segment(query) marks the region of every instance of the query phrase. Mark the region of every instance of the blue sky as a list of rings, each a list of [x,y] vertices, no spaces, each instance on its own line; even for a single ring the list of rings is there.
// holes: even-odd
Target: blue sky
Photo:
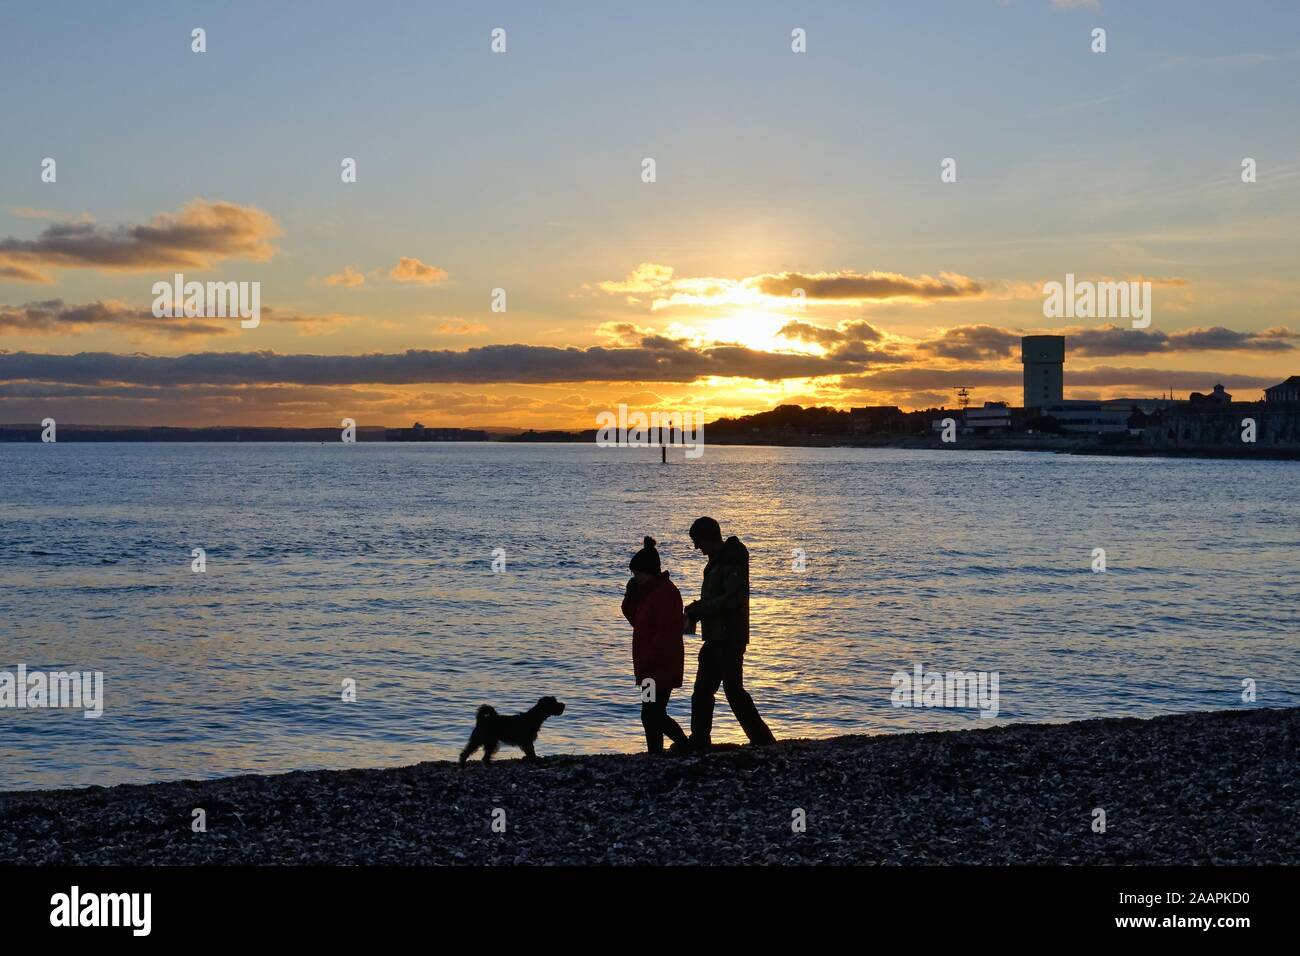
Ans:
[[[55,217],[89,217],[105,229],[146,223],[198,199],[264,210],[277,225],[272,257],[215,257],[200,278],[261,281],[263,301],[282,311],[332,319],[204,340],[115,325],[0,326],[0,350],[60,355],[86,351],[172,356],[218,350],[344,355],[522,344],[585,349],[600,343],[635,347],[636,333],[664,333],[695,348],[732,341],[771,352],[803,345],[774,338],[777,316],[737,312],[734,300],[657,307],[598,289],[652,262],[680,277],[733,280],[783,273],[969,277],[998,294],[955,303],[905,300],[821,302],[799,318],[828,327],[863,319],[901,345],[924,343],[952,328],[1048,329],[1031,286],[1065,274],[1175,278],[1155,307],[1161,332],[1218,327],[1244,332],[1300,327],[1295,284],[1300,153],[1295,92],[1300,85],[1300,8],[1293,3],[964,3],[473,4],[397,3],[7,3],[0,11],[0,238],[33,241]],[[846,404],[940,396],[944,383],[855,389],[830,378],[763,379],[723,374],[667,383],[613,376],[606,382],[431,381],[417,393],[391,382],[373,412],[449,421],[575,422],[628,393],[731,411],[793,398]],[[143,262],[138,269],[53,266],[41,283],[0,278],[0,307],[50,300],[147,308],[151,283],[171,272]],[[1250,383],[1300,370],[1289,348],[1143,354],[1117,364],[1233,374]],[[61,408],[81,419],[144,414],[122,398],[89,392]],[[382,274],[406,256],[447,273],[435,284],[394,282]],[[21,401],[0,394],[0,419],[18,420],[40,409],[29,384]],[[248,403],[260,422],[297,417],[268,399]],[[1088,390],[1153,393],[1154,378]],[[349,266],[369,278],[357,288],[327,284]],[[508,313],[488,310],[493,287],[509,289]],[[340,183],[341,158],[357,159],[358,183]],[[958,182],[940,184],[939,162],[956,158]],[[1258,161],[1258,182],[1240,183],[1242,157]],[[492,28],[506,28],[508,53],[490,53]],[[57,183],[40,182],[40,161],[57,158]],[[807,30],[807,54],[790,52],[792,28]],[[190,52],[190,30],[207,30],[207,53]],[[1107,53],[1090,52],[1092,28],[1107,30]],[[642,158],[656,159],[657,182],[640,181]],[[1014,356],[983,356],[991,368],[1015,369]],[[197,421],[219,414],[199,401],[187,407]],[[317,396],[311,414],[334,415],[329,400]]]

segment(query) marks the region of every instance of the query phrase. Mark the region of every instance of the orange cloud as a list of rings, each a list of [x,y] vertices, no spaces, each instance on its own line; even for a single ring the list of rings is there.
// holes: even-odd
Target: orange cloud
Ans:
[[[256,207],[195,198],[175,214],[166,213],[155,216],[147,224],[106,228],[88,220],[56,221],[47,226],[36,239],[7,238],[0,241],[0,274],[26,281],[51,282],[44,269],[93,268],[109,271],[140,271],[158,268],[208,269],[224,258],[240,258],[260,261],[268,259],[276,252],[270,241],[281,233],[273,217]]]
[[[477,334],[487,330],[487,326],[479,323],[472,323],[460,318],[453,318],[445,321],[440,324],[437,331],[442,334],[461,335]]]
[[[389,277],[398,282],[404,282],[426,284],[434,284],[444,280],[449,276],[446,271],[438,267],[424,263],[416,257],[401,257],[397,265],[390,270]]]
[[[756,277],[750,280],[766,295],[788,297],[801,289],[808,299],[867,301],[884,301],[898,299],[920,300],[970,298],[978,296],[984,291],[982,286],[971,278],[953,273],[941,273],[938,278],[927,275],[911,277],[895,273],[875,271],[865,273],[845,272],[804,274],[791,272]]]
[[[326,285],[333,286],[341,286],[349,288],[356,288],[362,286],[365,282],[365,275],[351,266],[346,266],[342,272],[330,275],[325,280]]]
[[[810,303],[823,302],[842,304],[901,301],[918,303],[931,301],[984,298],[989,292],[982,283],[961,274],[942,272],[936,277],[928,275],[910,276],[880,271],[759,274],[738,279],[678,276],[672,267],[643,261],[622,280],[609,280],[582,286],[583,291],[625,296],[628,303],[634,305],[649,301],[652,311],[681,306],[738,306],[768,308],[787,305],[797,296]]]
[[[69,304],[57,299],[28,302],[22,305],[0,305],[0,331],[16,335],[73,336],[96,330],[122,331],[171,338],[229,335],[239,330],[237,323],[156,315],[148,308],[136,308],[120,302],[99,300],[83,304]],[[264,322],[290,325],[300,333],[320,331],[344,320],[343,316],[309,314],[266,307],[261,311]]]

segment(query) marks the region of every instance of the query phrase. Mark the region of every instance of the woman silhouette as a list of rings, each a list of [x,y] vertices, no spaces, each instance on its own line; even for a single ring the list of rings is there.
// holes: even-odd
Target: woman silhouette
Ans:
[[[680,592],[662,568],[655,540],[646,535],[643,549],[634,554],[629,566],[633,574],[627,585],[621,611],[633,627],[633,663],[634,675],[642,697],[641,716],[649,753],[662,753],[665,735],[675,743],[686,746],[687,738],[681,727],[666,713],[671,691],[683,685],[684,649],[682,636],[683,604]]]

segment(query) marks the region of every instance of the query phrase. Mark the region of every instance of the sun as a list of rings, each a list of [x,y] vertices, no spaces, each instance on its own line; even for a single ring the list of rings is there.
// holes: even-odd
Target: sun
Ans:
[[[759,351],[802,351],[801,343],[792,342],[780,336],[779,332],[792,318],[786,313],[748,308],[693,323],[689,330],[683,329],[687,337],[701,344],[725,343],[736,344]]]

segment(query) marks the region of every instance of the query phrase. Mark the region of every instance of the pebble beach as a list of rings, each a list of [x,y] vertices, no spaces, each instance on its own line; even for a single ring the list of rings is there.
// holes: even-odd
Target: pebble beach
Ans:
[[[463,766],[441,761],[383,770],[309,771],[202,781],[0,793],[0,864],[268,864],[537,865],[560,864],[982,864],[1300,864],[1300,708],[1195,713],[1143,719],[1103,719],[1053,724],[1019,724],[973,730],[784,741],[768,748],[720,747],[702,755],[552,755],[532,764],[512,758]],[[199,808],[207,831],[194,831]]]

